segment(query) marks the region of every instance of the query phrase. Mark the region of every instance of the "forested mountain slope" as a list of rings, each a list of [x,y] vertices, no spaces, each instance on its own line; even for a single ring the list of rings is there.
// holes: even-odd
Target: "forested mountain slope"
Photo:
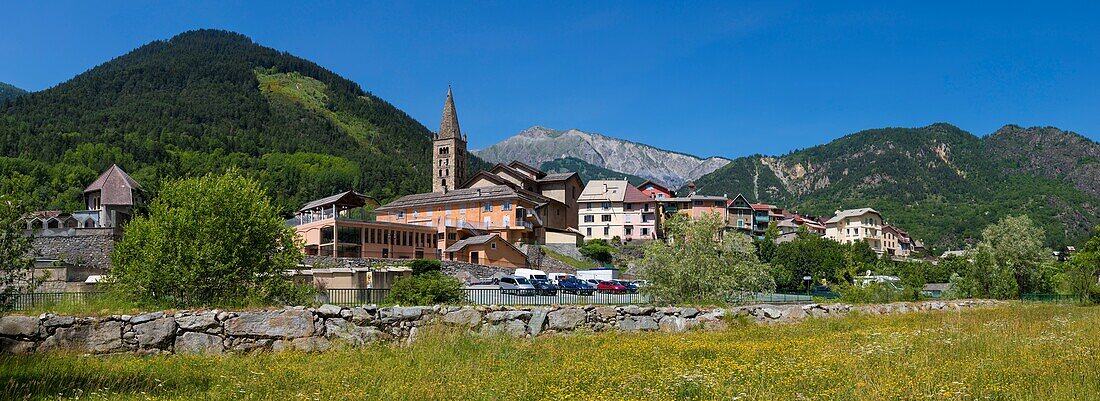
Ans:
[[[429,190],[430,131],[401,110],[313,62],[257,44],[241,34],[215,30],[200,30],[183,33],[168,40],[152,42],[92,69],[50,89],[17,98],[0,109],[0,169],[9,173],[0,178],[0,192],[15,194],[37,208],[80,209],[80,190],[110,163],[117,163],[154,193],[161,179],[216,172],[235,166],[262,180],[283,209],[291,212],[306,201],[352,188],[384,200],[405,194]],[[480,160],[470,160],[473,168],[485,166]]]
[[[1100,145],[1082,136],[1052,128],[1023,128],[1009,125],[990,136],[980,138],[946,123],[917,128],[890,128],[861,131],[828,143],[776,157],[754,156],[735,159],[728,165],[695,181],[699,191],[710,194],[741,193],[752,199],[784,206],[809,214],[829,216],[838,208],[875,207],[890,221],[910,230],[913,235],[941,248],[957,248],[976,241],[982,228],[1008,214],[1028,214],[1046,229],[1050,245],[1072,244],[1100,222]]]
[[[27,92],[19,88],[7,83],[0,82],[0,104],[6,101],[23,95],[27,93]]]

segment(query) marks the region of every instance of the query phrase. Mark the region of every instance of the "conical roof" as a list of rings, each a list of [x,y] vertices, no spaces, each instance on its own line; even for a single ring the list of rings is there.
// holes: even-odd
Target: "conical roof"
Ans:
[[[441,125],[438,134],[438,139],[446,139],[455,138],[462,139],[461,132],[459,126],[456,109],[454,104],[452,91],[449,85],[442,117]]]
[[[100,203],[104,205],[134,205],[133,191],[141,189],[140,185],[117,165],[113,164],[83,191],[86,193],[100,191]]]

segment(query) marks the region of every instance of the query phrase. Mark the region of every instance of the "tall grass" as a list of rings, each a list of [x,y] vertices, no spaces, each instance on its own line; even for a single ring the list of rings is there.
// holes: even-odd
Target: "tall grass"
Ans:
[[[990,309],[872,317],[856,316],[781,326],[735,325],[722,332],[563,335],[527,340],[476,337],[444,330],[426,330],[412,346],[381,345],[316,354],[291,353],[229,356],[110,357],[102,358],[70,355],[0,356],[0,385],[8,398],[175,399],[480,399],[653,399],[976,400],[1100,400],[1100,308],[1018,304]]]

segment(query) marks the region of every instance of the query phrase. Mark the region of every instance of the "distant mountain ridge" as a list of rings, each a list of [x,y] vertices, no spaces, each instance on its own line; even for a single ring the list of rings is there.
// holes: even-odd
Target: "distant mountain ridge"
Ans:
[[[568,157],[542,163],[538,169],[551,173],[577,172],[584,183],[594,180],[620,180],[624,179],[636,186],[647,180],[637,176],[610,170],[590,164],[578,158]]]
[[[472,152],[488,162],[506,162],[512,160],[519,160],[527,164],[536,165],[568,157],[576,158],[592,165],[614,171],[649,179],[670,187],[677,187],[713,171],[729,163],[728,159],[717,157],[702,158],[683,153],[665,150],[639,143],[575,129],[563,130],[534,126],[487,148]]]
[[[809,214],[829,216],[838,208],[875,207],[890,221],[910,230],[913,235],[941,248],[958,248],[976,241],[985,226],[1006,215],[1027,214],[1046,229],[1049,244],[1056,246],[1072,244],[1100,223],[1100,145],[1082,136],[1050,127],[1025,128],[1009,125],[986,137],[978,137],[949,124],[940,123],[918,128],[886,128],[861,131],[821,145],[779,156],[753,156],[739,158],[696,181],[698,191],[710,194],[741,193],[753,200],[777,204]]]
[[[0,82],[0,103],[24,95],[28,92],[13,85],[2,82]]]

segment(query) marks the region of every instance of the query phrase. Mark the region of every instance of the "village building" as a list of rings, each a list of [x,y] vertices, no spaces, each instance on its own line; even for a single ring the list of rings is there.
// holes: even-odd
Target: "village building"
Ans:
[[[460,129],[452,91],[448,89],[440,130],[433,140],[433,192],[407,195],[374,210],[378,222],[415,226],[434,232],[435,248],[439,250],[441,258],[463,261],[478,259],[482,264],[512,266],[524,254],[518,246],[525,244],[579,244],[583,238],[578,229],[577,199],[584,188],[579,176],[575,172],[550,174],[518,161],[495,165],[470,177],[466,177],[467,138]],[[493,236],[513,246],[492,248],[498,241],[464,240],[486,236]],[[488,250],[473,250],[486,245]]]
[[[746,234],[753,234],[754,230],[754,217],[753,209],[750,202],[741,194],[739,194],[728,202],[727,211],[727,227],[734,229]]]
[[[674,193],[666,187],[651,180],[647,180],[636,187],[645,195],[651,199],[658,200],[675,197]]]
[[[313,201],[303,206],[289,223],[305,242],[305,255],[344,258],[440,259],[437,245],[437,231],[431,227],[371,220],[365,206],[378,204],[372,198],[352,191],[349,191]]]
[[[578,200],[579,206],[580,230],[586,239],[600,239],[611,240],[618,239],[624,242],[657,240],[657,201],[644,193],[625,180],[592,180],[586,186]]]
[[[896,226],[889,224],[883,225],[883,246],[887,255],[900,258],[908,258],[912,250],[912,240],[906,231]]]
[[[515,268],[528,266],[526,253],[502,238],[497,234],[486,234],[466,238],[456,242],[444,250],[445,259],[455,261],[499,267]]]
[[[859,209],[838,210],[833,217],[826,221],[826,237],[835,241],[846,244],[861,241],[866,242],[877,254],[882,255],[886,250],[883,245],[883,220],[881,214],[872,208],[861,208]]]

